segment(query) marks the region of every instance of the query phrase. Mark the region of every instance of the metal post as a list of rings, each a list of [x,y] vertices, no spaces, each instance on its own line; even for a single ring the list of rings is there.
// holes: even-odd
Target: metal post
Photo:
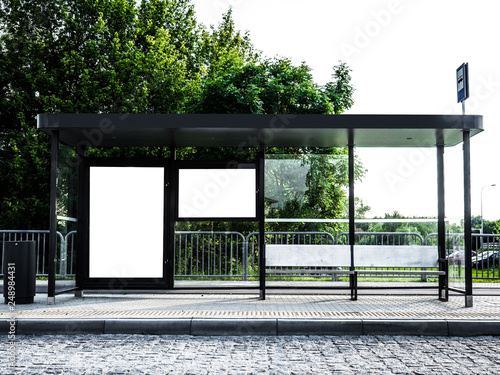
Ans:
[[[258,204],[257,212],[259,225],[259,275],[260,297],[264,301],[266,297],[266,288],[265,281],[266,283],[265,264],[265,208],[264,188],[265,168],[265,147],[260,145],[259,149],[258,172],[258,192],[257,196]]]
[[[83,291],[82,287],[85,273],[87,268],[84,264],[84,253],[86,253],[88,258],[88,214],[88,201],[89,197],[85,194],[90,191],[88,187],[89,181],[89,169],[86,160],[86,148],[83,144],[76,147],[79,172],[78,173],[78,209],[77,215],[78,219],[77,228],[77,251],[76,255],[77,259],[76,276],[76,287],[79,288],[75,292],[75,297],[83,297]]]
[[[439,276],[439,299],[442,301],[448,301],[449,297],[448,282],[448,273],[449,271],[448,262],[446,258],[446,237],[445,214],[445,193],[444,170],[444,141],[442,131],[437,134],[437,189],[438,217],[438,247],[439,271],[445,271],[446,275]]]
[[[164,241],[166,248],[164,252],[165,259],[164,260],[164,272],[166,272],[167,288],[171,289],[174,288],[175,280],[175,224],[177,209],[177,183],[176,185],[178,171],[176,161],[176,150],[173,146],[170,150],[170,155],[165,173],[165,182],[166,186],[165,191],[165,214],[164,218],[165,222]]]
[[[247,281],[248,279],[248,253],[249,255],[248,248],[248,243],[246,239],[246,237],[244,241],[243,240],[242,259],[243,275],[242,277],[243,281]]]
[[[349,130],[348,150],[349,188],[349,238],[350,252],[351,260],[350,271],[355,271],[354,258],[355,229],[355,207],[354,184],[354,135],[352,130]],[[351,299],[357,299],[357,289],[356,275],[350,274]]]
[[[48,276],[48,292],[47,294],[48,298],[47,303],[51,305],[55,304],[55,286],[56,270],[55,264],[57,240],[57,218],[56,213],[57,205],[57,189],[58,167],[59,130],[52,130],[51,159],[50,191],[50,204],[49,208],[50,212],[49,216],[50,220],[49,227],[50,231],[49,236],[49,253]]]
[[[471,234],[472,230],[471,215],[471,190],[470,167],[470,130],[464,129],[463,132],[463,147],[464,181],[464,223],[465,263],[465,307],[473,307],[472,273],[472,238]]]

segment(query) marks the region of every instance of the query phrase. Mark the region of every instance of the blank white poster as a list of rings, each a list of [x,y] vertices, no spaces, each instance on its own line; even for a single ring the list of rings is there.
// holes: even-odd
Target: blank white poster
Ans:
[[[90,167],[89,242],[89,278],[163,278],[164,177],[164,168],[156,167]]]
[[[180,169],[179,174],[179,218],[256,218],[256,169]]]

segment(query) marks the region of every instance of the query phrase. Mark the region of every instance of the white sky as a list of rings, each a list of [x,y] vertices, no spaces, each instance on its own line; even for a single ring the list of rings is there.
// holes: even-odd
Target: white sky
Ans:
[[[352,70],[352,82],[355,87],[354,106],[348,113],[371,114],[461,114],[461,105],[456,102],[456,70],[461,63],[469,62],[471,96],[466,103],[466,113],[483,115],[485,131],[471,139],[472,185],[472,215],[480,215],[481,188],[493,184],[498,186],[483,189],[483,213],[486,220],[500,219],[500,169],[498,152],[500,136],[500,115],[497,110],[500,99],[500,3],[496,0],[355,0],[193,0],[199,21],[207,25],[220,23],[222,14],[232,5],[236,27],[241,30],[249,30],[253,44],[268,57],[279,56],[290,57],[297,64],[304,61],[312,68],[315,81],[321,85],[331,79],[332,68],[340,60],[345,61]],[[407,215],[436,216],[436,191],[435,150],[375,149],[357,148],[357,152],[369,172],[363,183],[356,186],[356,195],[364,199],[372,208],[370,216],[379,216],[395,210]],[[446,151],[447,217],[463,215],[462,182],[460,173],[462,153],[460,148]]]

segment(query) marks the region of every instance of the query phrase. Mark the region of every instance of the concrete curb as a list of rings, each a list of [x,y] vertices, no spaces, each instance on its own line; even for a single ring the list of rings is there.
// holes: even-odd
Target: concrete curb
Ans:
[[[420,320],[416,319],[396,320],[373,320],[351,319],[341,320],[319,319],[221,319],[199,318],[157,319],[133,319],[129,318],[119,319],[23,319],[16,320],[16,334],[23,335],[63,335],[86,334],[144,334],[210,336],[246,336],[329,335],[336,336],[349,335],[358,336],[362,335],[417,336],[456,336],[461,337],[484,336],[500,336],[500,320],[477,321],[467,320]],[[1,335],[7,335],[9,331],[9,321],[0,321]]]
[[[396,335],[409,336],[415,335],[422,336],[449,336],[448,324],[446,320],[363,320],[363,335],[389,335],[398,336]]]
[[[449,336],[467,337],[488,335],[489,336],[500,336],[500,320],[477,321],[457,320],[449,320],[448,323]]]
[[[100,334],[104,332],[104,320],[96,319],[52,319],[48,320],[38,319],[21,319],[17,321],[17,329],[16,333],[22,335],[27,335],[31,334],[40,335],[44,334],[59,335],[86,334]]]
[[[363,335],[363,321],[359,319],[347,320],[324,320],[302,319],[278,319],[278,328],[277,335],[332,335],[336,336],[345,335]]]
[[[191,332],[192,335],[207,336],[276,336],[278,332],[277,327],[277,319],[192,319]]]
[[[104,321],[104,334],[154,334],[177,335],[191,335],[191,319],[170,319],[166,320],[154,319],[108,319]]]

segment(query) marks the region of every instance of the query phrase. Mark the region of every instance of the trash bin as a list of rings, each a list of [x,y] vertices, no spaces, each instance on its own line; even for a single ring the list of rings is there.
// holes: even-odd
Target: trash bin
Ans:
[[[35,241],[4,241],[3,268],[3,273],[4,277],[3,284],[3,294],[6,304],[10,301],[8,292],[10,283],[11,289],[11,297],[13,289],[15,292],[13,301],[17,304],[22,304],[33,303],[36,292],[36,252]]]

